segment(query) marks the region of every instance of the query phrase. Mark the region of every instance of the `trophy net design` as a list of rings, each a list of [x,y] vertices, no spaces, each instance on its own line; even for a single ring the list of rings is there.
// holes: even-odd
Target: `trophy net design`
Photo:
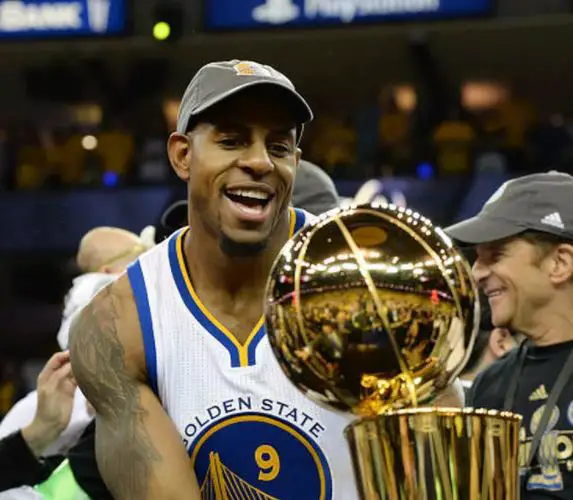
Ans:
[[[304,229],[284,246],[274,265],[267,287],[266,318],[268,335],[275,355],[291,382],[315,401],[337,411],[351,412],[358,418],[345,430],[362,499],[369,500],[518,500],[518,474],[519,416],[497,411],[430,407],[433,401],[447,390],[462,369],[472,349],[479,322],[479,301],[468,263],[439,228],[414,211],[390,205],[366,205],[328,212]]]

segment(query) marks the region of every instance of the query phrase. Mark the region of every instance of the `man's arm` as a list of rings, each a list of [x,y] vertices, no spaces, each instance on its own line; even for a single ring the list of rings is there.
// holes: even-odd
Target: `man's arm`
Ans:
[[[126,275],[100,292],[80,314],[71,329],[71,356],[73,372],[81,389],[96,411],[96,458],[103,480],[117,500],[138,499],[191,499],[200,498],[198,486],[187,455],[178,433],[150,388],[143,382],[145,378],[143,345],[130,285]]]

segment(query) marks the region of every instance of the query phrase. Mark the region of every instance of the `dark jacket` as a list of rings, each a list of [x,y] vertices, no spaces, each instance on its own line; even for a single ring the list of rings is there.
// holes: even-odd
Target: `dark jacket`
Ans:
[[[21,432],[16,432],[0,440],[0,491],[3,491],[24,486],[32,486],[46,480],[57,466],[62,461],[62,457],[53,457],[43,460],[38,460],[32,452],[23,437]]]
[[[113,500],[112,496],[107,489],[99,473],[95,456],[95,424],[93,420],[86,428],[77,444],[71,448],[66,456],[54,456],[40,461],[34,456],[20,432],[14,433],[0,441],[0,491],[6,490],[23,486],[32,486],[44,482],[64,459],[68,458],[77,483],[92,500]]]

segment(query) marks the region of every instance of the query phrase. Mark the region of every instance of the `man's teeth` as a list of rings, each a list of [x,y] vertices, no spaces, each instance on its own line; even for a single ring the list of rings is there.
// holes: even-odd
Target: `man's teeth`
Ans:
[[[232,189],[227,191],[228,194],[261,200],[265,201],[269,199],[269,194],[265,192],[257,190],[236,189]]]

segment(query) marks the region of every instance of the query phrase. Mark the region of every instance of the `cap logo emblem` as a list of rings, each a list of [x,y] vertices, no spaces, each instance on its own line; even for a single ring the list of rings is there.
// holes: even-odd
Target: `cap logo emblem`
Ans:
[[[564,224],[558,211],[550,214],[541,219],[541,223],[547,225],[552,226],[559,229],[564,229]]]
[[[233,67],[237,75],[242,76],[261,76],[270,77],[271,75],[270,71],[260,64],[253,62],[247,61],[243,61],[238,63]]]

